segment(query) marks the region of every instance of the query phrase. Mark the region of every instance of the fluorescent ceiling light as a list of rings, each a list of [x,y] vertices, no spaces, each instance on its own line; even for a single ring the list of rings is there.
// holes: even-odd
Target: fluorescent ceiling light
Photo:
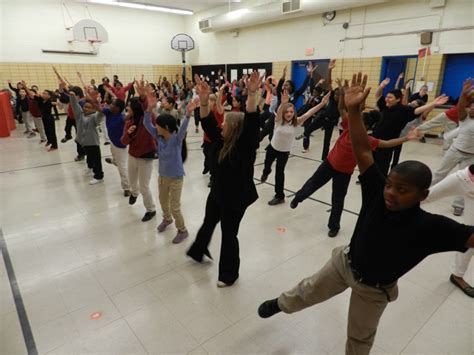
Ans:
[[[114,0],[88,0],[87,2],[91,3],[116,6],[143,10],[163,12],[178,14],[185,15],[193,15],[193,11],[189,10],[179,9],[167,7],[151,5],[136,3],[126,2]]]

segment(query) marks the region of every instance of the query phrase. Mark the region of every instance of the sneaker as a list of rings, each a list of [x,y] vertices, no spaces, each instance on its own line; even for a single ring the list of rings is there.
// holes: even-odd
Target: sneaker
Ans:
[[[144,216],[141,221],[144,222],[151,220],[156,214],[156,211],[151,211],[153,212],[146,212]]]
[[[57,147],[49,147],[47,151],[49,152],[54,151],[58,149]]]
[[[208,174],[210,170],[208,168],[204,168],[202,172],[203,175],[207,174],[207,172]]]
[[[34,128],[33,131],[37,133],[39,133],[39,130],[36,128]]]
[[[137,200],[137,196],[135,196],[132,194],[130,194],[129,199],[129,203],[130,205],[134,205]]]
[[[328,231],[328,237],[333,238],[337,236],[339,231],[339,229],[332,229]]]
[[[61,140],[62,143],[66,143],[68,141],[72,139],[73,138],[67,138],[65,137],[62,139]]]
[[[199,129],[197,127],[195,130],[195,133],[199,133]]]
[[[258,313],[261,318],[268,318],[282,311],[278,305],[278,300],[277,298],[272,300],[268,300],[261,304],[258,309]]]
[[[36,136],[37,135],[33,132],[30,132],[27,137],[28,138],[32,138]]]
[[[47,141],[43,139],[42,138],[39,142],[39,144],[45,143]]]
[[[28,130],[26,130],[22,133],[26,135],[30,133],[30,131]]]
[[[462,216],[463,214],[463,210],[465,210],[461,207],[457,207],[455,206],[453,211],[453,215],[456,216]]]
[[[52,144],[46,141],[45,146],[46,147],[51,145]]]
[[[97,179],[93,178],[93,179],[89,181],[89,185],[96,185],[104,182],[104,180],[102,179]]]
[[[295,199],[297,198],[292,198],[294,199],[290,202],[290,206],[293,210],[294,209],[298,206],[299,202]]]
[[[167,227],[173,223],[173,220],[167,220],[163,219],[159,226],[157,228],[158,232],[160,233],[164,231]]]
[[[262,174],[260,180],[261,183],[265,183],[267,181],[268,175],[269,174]]]
[[[285,201],[284,197],[283,199],[276,197],[275,197],[270,201],[269,200],[268,205],[272,206],[284,203]]]
[[[308,152],[310,150],[306,149],[302,149],[301,152],[301,153],[305,153],[304,154]]]
[[[87,167],[85,167],[84,172],[85,175],[91,175],[93,172],[93,170]]]
[[[84,160],[84,156],[79,155],[75,157],[74,160],[74,161],[78,162],[76,161],[80,161]]]
[[[123,194],[125,198],[126,197],[129,197],[131,194],[130,190],[124,190]]]
[[[105,146],[110,145],[110,142],[104,142],[104,144]]]
[[[186,230],[184,231],[178,231],[176,235],[172,241],[173,244],[178,244],[185,240],[189,235],[188,231]]]

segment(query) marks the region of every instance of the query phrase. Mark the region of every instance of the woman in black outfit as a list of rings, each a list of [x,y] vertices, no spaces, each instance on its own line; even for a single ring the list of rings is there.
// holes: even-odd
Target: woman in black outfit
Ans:
[[[237,237],[240,223],[248,206],[257,200],[258,196],[253,178],[254,174],[254,164],[259,143],[259,116],[257,112],[256,94],[261,82],[258,72],[254,72],[246,82],[248,93],[246,112],[230,112],[226,114],[223,127],[219,128],[208,105],[211,90],[208,84],[195,75],[197,89],[200,100],[200,114],[202,127],[212,142],[209,159],[213,178],[213,183],[206,204],[206,210],[203,224],[187,254],[197,262],[202,262],[204,254],[211,258],[208,248],[214,230],[217,223],[221,222],[222,238],[219,267],[218,287],[231,286],[239,276],[239,243]]]

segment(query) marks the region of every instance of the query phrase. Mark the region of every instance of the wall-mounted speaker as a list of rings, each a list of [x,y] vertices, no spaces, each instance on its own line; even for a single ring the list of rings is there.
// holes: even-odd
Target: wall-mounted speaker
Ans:
[[[428,45],[432,44],[432,42],[433,32],[422,32],[420,36],[420,39],[421,45]]]

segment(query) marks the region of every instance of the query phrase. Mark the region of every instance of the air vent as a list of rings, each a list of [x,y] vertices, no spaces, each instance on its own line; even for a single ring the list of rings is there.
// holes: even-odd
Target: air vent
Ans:
[[[286,14],[289,13],[297,12],[301,10],[300,0],[290,0],[288,1],[284,1],[282,4],[282,13]]]
[[[199,29],[204,32],[208,30],[212,30],[211,21],[210,19],[206,19],[204,20],[199,21]]]

